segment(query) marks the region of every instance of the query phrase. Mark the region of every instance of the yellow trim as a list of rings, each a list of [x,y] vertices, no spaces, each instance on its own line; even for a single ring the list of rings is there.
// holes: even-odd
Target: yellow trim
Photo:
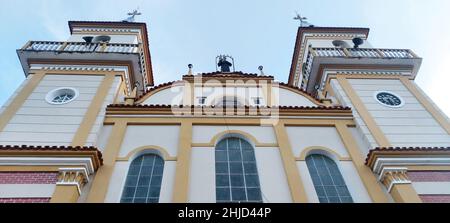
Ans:
[[[395,184],[393,185],[390,193],[392,197],[396,203],[422,203],[422,201],[413,187],[411,183],[407,183],[409,184]]]
[[[387,203],[388,200],[383,190],[381,185],[379,184],[377,179],[373,173],[370,168],[365,165],[365,162],[362,154],[358,147],[358,146],[351,133],[347,126],[343,123],[337,123],[335,127],[339,134],[343,143],[346,148],[361,179],[373,202],[380,203]]]
[[[191,159],[191,152],[192,130],[192,122],[185,120],[181,121],[179,140],[175,177],[173,190],[172,201],[175,203],[187,203],[188,201],[189,182]]]
[[[177,159],[176,157],[172,157],[165,149],[159,146],[153,145],[148,145],[146,146],[142,146],[132,150],[124,157],[118,157],[117,156],[116,161],[129,161],[130,157],[134,155],[139,153],[139,152],[147,150],[151,150],[158,151],[162,158],[165,160],[163,161],[176,161]]]
[[[173,125],[180,124],[183,120],[187,120],[191,121],[195,125],[240,125],[261,126],[262,123],[267,123],[267,121],[273,120],[268,118],[267,119],[256,117],[258,118],[244,117],[234,117],[236,118],[220,117],[215,118],[207,117],[202,118],[184,117],[177,117],[173,118],[167,117],[160,118],[162,117],[110,117],[106,116],[104,123],[106,125],[114,123],[118,121],[126,121],[130,125]],[[304,119],[300,118],[296,119],[285,119],[281,118],[280,121],[284,121],[286,126],[333,126],[337,123],[344,123],[347,125],[355,126],[355,122],[351,119],[342,119],[338,120],[334,119]]]
[[[413,82],[408,79],[404,77],[400,78],[400,80],[403,84],[415,97],[422,105],[445,130],[449,135],[450,133],[450,123],[447,119],[439,110],[435,108],[432,104],[419,89],[415,86],[414,82]]]
[[[287,133],[283,122],[279,121],[278,123],[273,126],[274,130],[279,146],[280,156],[281,156],[286,174],[286,176],[290,190],[292,199],[294,203],[306,203],[308,202],[305,190],[299,172],[296,162],[295,157],[293,154]]]
[[[126,130],[127,125],[126,121],[117,121],[112,128],[107,145],[103,153],[103,167],[99,168],[93,180],[92,184],[87,200],[88,203],[100,203],[104,201],[112,174],[113,172],[116,158],[120,150]]]
[[[77,202],[80,195],[78,191],[78,189],[76,185],[56,185],[55,191],[54,192],[50,200],[50,203],[75,203]]]
[[[353,160],[349,157],[343,157],[333,150],[325,147],[319,146],[311,146],[302,150],[302,151],[299,156],[299,157],[296,158],[296,161],[305,161],[306,157],[312,153],[310,152],[319,151],[326,151],[326,152],[331,154],[336,158],[341,161],[349,161]]]
[[[278,143],[262,143],[257,140],[254,136],[248,133],[238,130],[227,130],[217,134],[211,138],[210,142],[206,143],[192,143],[191,146],[194,147],[215,147],[215,146],[219,139],[228,134],[236,134],[241,135],[255,145],[255,147],[278,147]]]
[[[364,104],[358,96],[346,78],[339,75],[337,75],[337,79],[339,83],[350,100],[351,100],[352,104],[357,111],[361,118],[367,126],[372,135],[380,147],[390,147],[391,145],[389,141],[383,133],[367,109]]]
[[[45,75],[43,72],[36,72],[36,73],[32,75],[28,81],[28,83],[24,86],[22,88],[14,98],[12,101],[5,109],[0,115],[0,132],[2,131],[14,116],[34,90],[38,85]]]
[[[106,98],[111,87],[114,81],[115,77],[114,75],[106,75],[102,81],[93,99],[92,100],[88,109],[84,116],[84,117],[74,136],[72,141],[71,146],[84,146],[94,124]]]

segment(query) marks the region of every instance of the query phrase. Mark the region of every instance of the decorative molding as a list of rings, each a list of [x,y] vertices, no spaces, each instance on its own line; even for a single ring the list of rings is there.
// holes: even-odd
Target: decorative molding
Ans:
[[[386,188],[388,192],[391,192],[392,187],[397,184],[411,184],[411,182],[408,178],[407,173],[407,168],[405,167],[385,167],[381,172],[378,179]]]
[[[87,175],[93,174],[95,171],[93,163],[91,158],[87,157],[83,158],[84,157],[36,157],[38,156],[32,157],[13,156],[11,157],[0,157],[0,166],[13,166],[11,167],[20,166],[76,166],[80,166],[87,171]]]
[[[81,190],[84,185],[89,181],[88,174],[85,168],[60,168],[59,171],[58,181],[57,181],[56,185],[72,185],[76,186],[79,194],[81,195]]]
[[[48,64],[30,64],[30,70],[37,71],[47,72],[49,71],[53,72],[58,71],[65,71],[65,72],[69,71],[92,72],[116,72],[125,74],[123,75],[122,75],[125,81],[127,95],[129,95],[134,87],[135,86],[131,86],[131,81],[129,77],[130,73],[127,66],[110,66],[88,65],[68,65]]]

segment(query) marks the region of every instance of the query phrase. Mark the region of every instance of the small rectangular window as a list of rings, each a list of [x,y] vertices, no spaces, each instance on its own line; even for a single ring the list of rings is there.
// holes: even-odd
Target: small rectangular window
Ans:
[[[206,102],[206,98],[208,97],[197,97],[198,101],[199,104],[204,105]]]
[[[260,105],[262,102],[262,98],[260,97],[255,97],[253,98],[252,98],[255,105]]]

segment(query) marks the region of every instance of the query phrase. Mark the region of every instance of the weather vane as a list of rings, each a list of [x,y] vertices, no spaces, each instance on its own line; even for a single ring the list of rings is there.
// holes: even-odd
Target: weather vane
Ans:
[[[307,17],[302,17],[296,10],[296,17],[292,18],[295,20],[299,20],[300,22],[300,27],[309,26],[314,26],[308,22],[307,21]]]
[[[127,13],[127,15],[131,16],[126,19],[121,21],[126,22],[134,22],[135,20],[135,16],[138,15],[142,15],[140,14],[142,13],[138,12],[139,8],[135,10],[133,12]]]

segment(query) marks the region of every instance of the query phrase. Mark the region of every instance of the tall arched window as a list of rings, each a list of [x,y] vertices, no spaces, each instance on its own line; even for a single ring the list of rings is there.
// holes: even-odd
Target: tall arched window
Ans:
[[[140,156],[139,156],[133,160],[130,166],[121,199],[121,203],[158,203],[159,199],[161,185],[164,166],[164,161],[160,156],[153,154],[145,154]]]
[[[256,163],[255,155],[253,147],[245,140],[235,137],[230,137],[222,140],[218,143],[215,149],[216,193],[216,198],[217,202],[262,202],[260,186]]]
[[[336,163],[333,160],[326,156],[318,154],[313,154],[306,157],[306,163],[314,185],[316,192],[321,203],[354,203],[348,189]]]

